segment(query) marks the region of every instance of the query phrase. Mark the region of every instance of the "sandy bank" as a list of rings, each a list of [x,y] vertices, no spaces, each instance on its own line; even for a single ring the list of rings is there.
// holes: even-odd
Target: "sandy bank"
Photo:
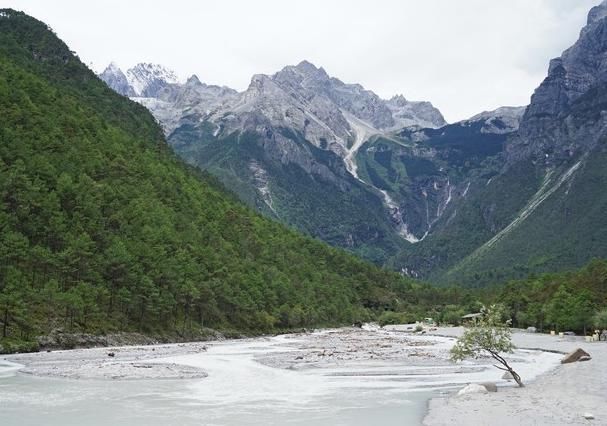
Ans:
[[[607,342],[585,343],[582,337],[568,337],[562,338],[540,334],[531,334],[517,331],[513,335],[513,342],[520,348],[530,348],[567,353],[579,347],[591,354],[593,360],[586,362],[560,365],[527,384],[526,388],[502,387],[495,393],[458,396],[453,394],[447,397],[435,398],[430,401],[428,414],[423,421],[426,426],[451,425],[489,425],[493,426],[528,425],[607,425],[607,373],[604,368],[607,364]],[[457,336],[463,332],[461,328],[442,328],[433,333],[442,335]],[[586,412],[595,415],[595,420],[586,420],[583,416]],[[521,374],[524,382],[525,375]]]
[[[156,359],[177,355],[201,353],[207,350],[206,344],[200,343],[190,343],[186,344],[176,344],[141,346],[131,346],[66,350],[20,354],[5,356],[5,360],[25,366],[18,372],[25,374],[48,377],[58,377],[76,379],[178,379],[201,378],[206,377],[207,373],[202,369],[190,366],[173,363],[157,363]]]

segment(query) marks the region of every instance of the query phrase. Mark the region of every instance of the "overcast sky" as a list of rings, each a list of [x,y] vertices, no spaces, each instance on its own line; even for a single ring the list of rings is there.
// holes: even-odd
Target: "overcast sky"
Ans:
[[[229,86],[239,90],[245,89],[254,73],[273,73],[288,64],[296,64],[304,58],[324,68],[329,74],[349,83],[358,83],[386,98],[401,93],[410,100],[430,100],[451,122],[503,105],[526,105],[534,89],[545,76],[549,59],[558,55],[576,40],[590,8],[601,0],[305,0],[297,2],[276,0],[161,0],[136,1],[120,0],[89,1],[79,0],[0,0],[0,5],[24,11],[47,23],[93,69],[100,71],[112,60],[125,69],[139,62],[160,63],[186,77],[195,73],[204,82]]]

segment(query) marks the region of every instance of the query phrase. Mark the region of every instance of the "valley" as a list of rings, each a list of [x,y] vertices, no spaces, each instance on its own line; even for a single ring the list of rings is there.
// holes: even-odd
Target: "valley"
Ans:
[[[104,29],[96,32],[90,8],[53,4],[47,23],[16,9],[0,9],[0,422],[9,425],[301,424],[323,425],[458,424],[547,425],[603,423],[607,417],[604,401],[607,381],[599,372],[607,356],[607,42],[607,0],[594,0],[583,27],[577,23],[580,4],[542,3],[530,17],[536,25],[582,28],[577,39],[549,64],[527,105],[498,107],[449,123],[434,103],[412,99],[394,88],[412,75],[420,77],[405,92],[426,93],[464,105],[487,106],[473,97],[483,61],[494,62],[514,46],[525,53],[508,66],[532,75],[538,53],[566,39],[525,43],[515,38],[493,41],[494,28],[473,18],[479,13],[496,26],[514,8],[528,7],[528,3],[470,10],[458,3],[457,16],[444,15],[448,2],[429,15],[431,30],[417,28],[413,53],[410,39],[400,39],[416,22],[399,15],[393,26],[383,24],[396,10],[414,12],[422,3],[393,4],[388,11],[370,4],[363,15],[356,4],[336,12],[333,4],[307,5],[284,21],[275,18],[280,11],[244,3],[222,15],[224,4],[149,5],[135,11],[127,2],[106,21],[108,3],[93,13]],[[124,69],[110,60],[138,61],[137,55],[177,62],[180,71],[226,61],[225,75],[246,70],[246,81],[238,90],[191,75],[186,79],[165,65],[142,61]],[[366,62],[347,54],[346,32],[353,40],[361,35],[384,60]],[[474,35],[474,48],[446,50],[451,37],[470,47],[457,25]],[[292,61],[325,48],[345,64],[341,68],[328,56]],[[228,49],[213,50],[243,28],[252,29]],[[483,76],[494,85],[498,100],[506,72]],[[318,64],[326,61],[340,73],[366,85],[343,81]],[[349,15],[361,19],[355,34],[343,25]],[[93,55],[109,65],[102,71],[87,60]],[[465,94],[454,90],[476,74]],[[109,43],[125,27],[129,32],[115,44]],[[424,49],[440,36],[440,49]],[[348,73],[351,60],[362,73]],[[97,44],[97,50],[72,51]]]

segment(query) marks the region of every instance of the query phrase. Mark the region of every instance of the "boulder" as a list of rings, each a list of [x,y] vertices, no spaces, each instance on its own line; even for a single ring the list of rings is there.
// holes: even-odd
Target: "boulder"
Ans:
[[[586,357],[590,357],[590,355],[582,349],[581,348],[577,348],[577,349],[566,355],[561,361],[562,364],[570,363],[579,361],[581,357],[586,356]]]
[[[488,391],[486,387],[482,385],[478,384],[469,384],[463,388],[458,392],[458,396],[472,394],[484,394],[488,393]]]
[[[532,327],[528,327],[526,331],[530,333],[536,333],[537,331],[536,327],[530,326]]]
[[[591,420],[595,418],[593,414],[589,413],[586,413],[583,415],[584,419],[589,420]]]
[[[491,382],[484,382],[479,384],[485,387],[485,389],[489,392],[497,392],[497,386],[495,383]]]

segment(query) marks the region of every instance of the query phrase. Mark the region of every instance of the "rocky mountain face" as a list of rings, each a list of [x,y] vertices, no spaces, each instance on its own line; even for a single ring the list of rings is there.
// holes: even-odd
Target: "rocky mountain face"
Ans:
[[[167,71],[143,73],[151,70],[161,70],[160,66],[139,65],[123,74],[111,66],[100,76],[115,90],[131,97],[148,108],[162,125],[174,150],[189,162],[212,172],[243,199],[267,214],[338,246],[346,247],[381,263],[404,243],[417,241],[427,231],[407,223],[409,219],[399,203],[413,191],[405,188],[413,182],[403,178],[385,188],[376,184],[380,180],[368,178],[372,164],[365,164],[365,179],[358,175],[359,162],[358,150],[373,139],[387,137],[394,143],[401,143],[393,133],[408,125],[418,128],[436,128],[446,124],[440,112],[429,103],[408,101],[401,95],[386,101],[358,84],[348,84],[328,75],[324,69],[304,61],[295,66],[288,66],[273,75],[254,75],[247,90],[240,93],[226,87],[207,85],[193,75],[185,84],[174,83],[174,79],[155,77],[173,74]],[[144,75],[136,81],[154,81],[154,85],[134,83],[133,75]],[[420,185],[434,187],[434,183],[429,181]]]
[[[170,135],[175,129],[185,123],[191,123],[198,124],[202,122],[225,104],[238,98],[238,92],[225,86],[208,85],[200,81],[197,76],[193,75],[183,84],[167,84],[153,97],[133,97],[133,99],[145,106],[151,111],[164,128],[166,134]]]
[[[122,71],[116,64],[112,62],[99,76],[108,86],[118,93],[122,95],[130,97],[133,96],[137,96],[131,84],[124,73]]]
[[[318,68],[305,60],[295,66],[287,66],[272,76],[254,75],[247,90],[241,93],[228,88],[203,84],[194,74],[185,84],[178,84],[174,73],[159,65],[140,64],[123,73],[115,64],[110,64],[100,76],[108,85],[121,94],[132,97],[144,104],[165,124],[171,124],[165,129],[169,134],[179,126],[179,119],[195,114],[200,123],[206,121],[222,125],[224,132],[256,130],[260,121],[267,121],[271,126],[288,128],[303,133],[306,139],[318,146],[326,141],[330,145],[338,144],[344,147],[349,139],[353,139],[355,130],[348,120],[349,115],[368,124],[376,133],[411,126],[430,128],[440,127],[446,124],[442,115],[431,103],[408,101],[401,94],[387,101],[380,98],[374,93],[357,84],[346,84],[328,75],[323,68]]]
[[[578,41],[559,57],[551,60],[547,76],[532,96],[531,103],[525,114],[521,123],[519,142],[511,144],[510,155],[512,159],[519,159],[527,156],[544,157],[541,161],[549,165],[556,165],[563,158],[574,157],[590,149],[604,136],[605,120],[604,113],[597,117],[592,117],[584,123],[572,121],[572,107],[593,96],[607,83],[607,28],[605,21],[607,14],[607,3],[604,2],[591,10],[588,16],[587,25],[582,29]]]
[[[126,74],[113,62],[98,76],[111,88],[122,95],[132,97],[157,97],[161,90],[172,84],[177,84],[179,80],[174,72],[156,64],[141,63],[127,70]]]
[[[409,101],[402,95],[394,95],[386,104],[392,115],[394,123],[392,127],[398,129],[415,126],[425,128],[432,128],[441,127],[447,124],[442,115],[430,102],[424,101],[420,102],[416,101]]]
[[[185,160],[214,174],[243,200],[268,215],[316,237],[412,276],[476,285],[540,271],[579,266],[594,256],[607,256],[607,195],[602,196],[607,182],[605,132],[607,125],[607,1],[592,10],[578,41],[550,63],[548,75],[535,92],[528,107],[502,107],[450,125],[429,102],[411,102],[400,94],[386,101],[359,85],[344,83],[307,61],[285,68],[273,75],[255,75],[244,92],[204,84],[194,76],[182,85],[166,79],[148,89],[131,83],[133,73],[107,72],[103,77],[109,85],[148,107],[163,126],[173,149]]]
[[[607,180],[607,170],[604,166],[607,160],[607,73],[607,1],[589,11],[588,24],[581,32],[579,40],[559,57],[551,61],[547,77],[536,90],[522,117],[517,113],[511,124],[519,123],[519,129],[505,139],[502,150],[472,172],[467,197],[454,204],[450,220],[437,226],[427,240],[413,248],[407,246],[393,261],[392,266],[416,270],[422,276],[436,276],[447,281],[477,284],[525,275],[531,272],[563,269],[578,266],[592,258],[607,256],[607,219],[603,213],[607,208],[607,197],[604,190]]]
[[[477,122],[483,122],[481,129],[481,133],[498,134],[507,134],[518,130],[520,125],[521,120],[526,110],[525,106],[519,107],[501,107],[493,111],[486,111],[478,114],[463,122],[472,125]]]
[[[448,125],[440,113],[431,103],[410,101],[400,94],[386,101],[358,84],[346,84],[306,60],[295,66],[288,66],[273,75],[255,75],[244,93],[203,83],[194,75],[181,85],[166,79],[155,92],[155,96],[131,96],[151,111],[163,127],[173,148],[185,160],[214,174],[242,199],[262,212],[334,245],[346,248],[381,264],[397,253],[423,241],[439,228],[455,202],[467,196],[472,180],[469,175],[476,171],[486,159],[502,151],[506,138],[517,130],[524,108],[504,107],[492,112],[485,112],[462,122]],[[417,271],[418,266],[398,265],[398,269]],[[127,83],[133,71],[126,72]],[[112,76],[120,74],[113,69]],[[130,83],[133,92],[137,86]]]

